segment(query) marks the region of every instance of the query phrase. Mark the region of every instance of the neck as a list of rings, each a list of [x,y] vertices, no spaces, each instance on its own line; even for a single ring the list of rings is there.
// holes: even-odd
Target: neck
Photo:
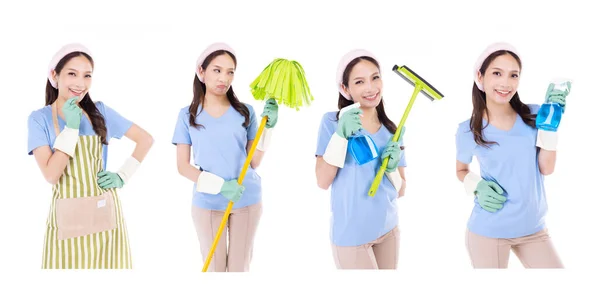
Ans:
[[[490,118],[494,119],[495,118],[500,118],[513,117],[516,113],[512,107],[509,103],[502,104],[494,103],[491,101],[487,101],[486,104],[487,111],[486,114],[489,121]]]
[[[376,109],[375,107],[371,108],[362,108],[360,109],[364,112],[363,113],[361,118],[362,122],[377,123],[379,123],[379,121]]]
[[[205,95],[205,99],[204,103],[207,105],[227,106],[230,105],[229,101],[226,95],[217,95],[206,93]]]

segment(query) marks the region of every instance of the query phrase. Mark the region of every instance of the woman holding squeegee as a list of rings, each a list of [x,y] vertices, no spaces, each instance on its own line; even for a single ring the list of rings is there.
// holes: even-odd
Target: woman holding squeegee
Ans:
[[[43,175],[52,186],[53,195],[45,235],[42,269],[127,269],[132,267],[131,255],[126,227],[120,200],[116,189],[129,182],[153,144],[153,138],[145,131],[102,102],[93,102],[89,93],[94,66],[90,51],[81,44],[69,44],[60,49],[51,60],[46,88],[46,106],[31,113],[28,122],[28,153],[34,156]],[[137,143],[133,153],[116,173],[106,170],[108,145],[111,138],[120,139],[123,135]]]
[[[556,163],[557,133],[536,128],[536,116],[540,105],[527,105],[522,102],[517,91],[522,67],[518,52],[511,44],[497,43],[486,48],[476,63],[472,93],[473,109],[471,118],[459,124],[456,135],[457,177],[461,180],[468,195],[474,197],[474,206],[467,226],[466,245],[473,268],[507,268],[511,249],[526,268],[563,268],[546,228],[544,220],[547,208],[543,176],[552,174]],[[557,103],[564,107],[566,93],[558,92],[550,85],[546,97],[548,103]],[[469,165],[475,155],[480,165],[479,175],[470,170]]]
[[[404,195],[405,185],[403,169],[406,165],[401,136],[398,142],[393,142],[392,137],[398,127],[386,116],[382,94],[383,85],[379,64],[374,55],[365,50],[358,49],[347,53],[340,61],[337,72],[337,83],[339,92],[338,107],[339,111],[325,113],[320,124],[316,154],[316,175],[318,186],[323,189],[328,189],[331,185],[331,204],[332,214],[330,235],[335,263],[338,269],[397,269],[399,245],[398,217],[396,199]],[[386,173],[387,180],[382,180],[378,192],[373,198],[367,194],[382,161],[385,157],[389,157]],[[347,149],[353,149],[353,143],[368,143],[377,153],[372,153],[369,159],[364,159],[364,155],[358,154],[347,155]]]

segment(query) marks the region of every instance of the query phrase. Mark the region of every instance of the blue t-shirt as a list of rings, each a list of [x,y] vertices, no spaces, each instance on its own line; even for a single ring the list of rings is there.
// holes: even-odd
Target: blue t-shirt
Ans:
[[[470,164],[475,155],[480,165],[480,174],[483,179],[496,182],[501,186],[507,199],[502,209],[494,213],[486,211],[478,203],[474,195],[474,206],[468,224],[468,230],[480,235],[493,238],[515,238],[532,234],[544,228],[547,208],[543,176],[538,167],[538,151],[536,145],[537,129],[529,126],[518,116],[511,130],[506,131],[498,129],[483,119],[483,135],[485,140],[498,142],[487,148],[476,144],[474,136],[469,127],[470,119],[459,124],[456,135],[456,142],[457,160],[466,164]],[[529,105],[532,113],[536,114],[539,109],[540,105]]]
[[[398,193],[385,174],[374,197],[369,197],[368,192],[382,162],[381,155],[385,147],[393,135],[382,125],[376,133],[371,135],[378,149],[379,157],[363,165],[358,165],[348,150],[346,157],[344,167],[338,170],[337,174],[331,186],[331,221],[330,238],[333,244],[339,246],[355,246],[362,245],[375,240],[388,232],[398,225],[397,203],[396,199]],[[316,155],[323,156],[327,147],[329,140],[336,131],[338,122],[336,118],[336,112],[327,112],[322,118],[318,135]],[[398,167],[407,167],[403,150]],[[362,134],[369,134],[363,129]]]
[[[32,155],[34,149],[43,146],[49,146],[54,151],[53,146],[56,136],[53,123],[52,112],[52,107],[48,105],[40,109],[32,112],[28,119],[28,154]],[[133,123],[102,102],[100,101],[94,103],[104,118],[107,131],[106,139],[108,143],[111,138],[120,139],[129,129]],[[93,129],[92,125],[86,116],[82,114],[79,130],[79,135],[84,136],[97,135]],[[103,145],[103,169],[106,170],[107,157],[108,149],[107,145]],[[57,115],[59,131],[63,130],[66,124],[59,114]]]
[[[250,113],[250,122],[248,128],[243,127],[245,118],[231,106],[223,115],[217,118],[213,117],[204,110],[196,115],[195,123],[205,127],[201,128],[191,127],[189,123],[189,106],[182,108],[179,113],[172,141],[173,145],[182,144],[192,145],[193,163],[202,170],[207,171],[221,177],[226,181],[238,178],[244,165],[247,155],[246,147],[249,140],[254,140],[257,134],[258,126],[254,110],[251,105],[245,104]],[[261,178],[252,167],[248,166],[242,185],[246,188],[240,200],[233,205],[233,209],[248,206],[259,202],[261,198]],[[219,193],[214,195],[196,191],[196,183],[193,184],[193,205],[201,208],[215,210],[226,210],[229,200]]]

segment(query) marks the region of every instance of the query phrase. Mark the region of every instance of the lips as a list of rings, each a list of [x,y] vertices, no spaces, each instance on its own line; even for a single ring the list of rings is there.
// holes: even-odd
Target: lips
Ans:
[[[497,95],[501,97],[506,97],[510,95],[511,93],[511,91],[503,90],[498,90],[496,89],[494,90]]]
[[[83,90],[79,91],[77,90],[69,89],[69,92],[75,96],[81,96],[83,92]]]
[[[376,93],[376,94],[368,96],[363,96],[363,100],[364,99],[368,101],[375,101],[377,98],[379,94],[380,93]]]

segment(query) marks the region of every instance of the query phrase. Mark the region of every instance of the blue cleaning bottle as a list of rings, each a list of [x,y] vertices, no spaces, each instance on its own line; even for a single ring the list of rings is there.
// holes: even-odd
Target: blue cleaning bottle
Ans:
[[[557,131],[562,115],[562,107],[557,103],[544,103],[540,108],[537,115],[536,120],[536,128],[547,131]]]
[[[371,161],[375,159],[379,156],[377,147],[374,141],[370,135],[362,129],[348,138],[348,151],[353,157],[357,164],[362,165]],[[343,108],[340,111],[340,116],[350,109],[360,107],[360,103],[357,102],[353,104]]]
[[[349,151],[355,160],[360,166],[371,161],[375,159],[379,156],[376,145],[374,141],[369,134],[364,132],[361,129],[361,131],[350,137],[348,145]]]
[[[557,131],[559,125],[564,112],[564,108],[560,104],[556,103],[552,103],[548,102],[548,99],[545,99],[545,103],[541,105],[536,118],[536,128],[547,131]],[[565,97],[569,92],[569,87],[566,81],[561,81],[556,83],[551,93],[564,93]]]

